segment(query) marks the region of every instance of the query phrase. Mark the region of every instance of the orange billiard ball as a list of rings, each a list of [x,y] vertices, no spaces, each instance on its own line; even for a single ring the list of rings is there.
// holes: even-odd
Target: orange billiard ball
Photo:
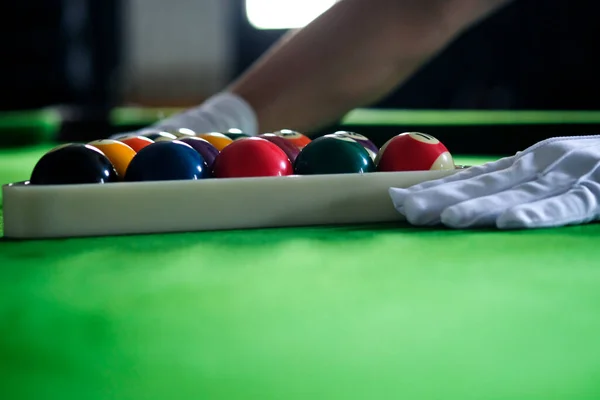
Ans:
[[[283,129],[278,131],[274,132],[275,135],[280,136],[290,141],[296,146],[301,149],[308,145],[312,140],[304,134],[288,129]]]
[[[433,136],[418,132],[406,132],[393,137],[382,146],[375,161],[378,171],[414,171],[437,170],[452,170],[456,168],[452,156],[444,144]]]
[[[198,134],[197,137],[204,139],[210,143],[220,151],[221,151],[233,142],[233,140],[225,135],[221,133],[215,132],[206,133]]]
[[[91,141],[88,145],[92,146],[103,152],[113,165],[120,180],[124,178],[126,171],[130,163],[137,153],[133,148],[122,142],[110,139]]]
[[[120,139],[116,139],[119,141],[131,147],[136,153],[138,152],[143,148],[149,145],[150,144],[154,143],[154,141],[146,137],[140,136],[130,136],[132,137],[127,137]]]

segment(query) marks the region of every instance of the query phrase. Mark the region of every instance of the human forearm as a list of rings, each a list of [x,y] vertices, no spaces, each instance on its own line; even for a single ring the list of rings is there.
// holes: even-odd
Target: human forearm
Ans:
[[[243,75],[230,86],[229,90],[247,100],[256,113],[260,132],[264,132],[286,127],[299,130],[310,130],[336,120],[352,109],[372,103],[392,91],[441,50],[462,31],[509,0],[343,0],[307,27],[285,38]]]

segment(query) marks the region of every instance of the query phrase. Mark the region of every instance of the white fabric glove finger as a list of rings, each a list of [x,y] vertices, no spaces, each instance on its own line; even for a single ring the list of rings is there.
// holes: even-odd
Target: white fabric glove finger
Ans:
[[[468,200],[449,207],[442,212],[441,217],[441,222],[448,227],[459,228],[490,226],[495,225],[497,218],[507,210],[518,205],[529,203],[565,193],[572,187],[573,179],[565,179],[564,174],[550,173],[538,179],[518,185],[511,189],[499,193]]]
[[[403,189],[394,188],[389,191],[395,208],[406,217],[411,224],[418,225],[434,225],[441,222],[441,214],[448,207],[471,199],[502,192],[519,184],[530,181],[535,177],[535,173],[524,168],[525,163],[515,163],[512,167],[499,171],[495,171],[469,179],[445,183],[422,190],[414,191],[413,188]]]
[[[452,182],[471,178],[495,171],[500,171],[509,167],[514,163],[515,156],[511,156],[492,162],[462,170],[461,171],[446,177],[425,182],[412,186],[407,189],[403,188],[390,188],[389,193],[394,203],[395,207],[400,213],[404,214],[404,205],[406,196],[412,193]]]
[[[483,164],[477,166],[473,166],[456,173],[443,178],[424,182],[410,187],[411,191],[416,191],[426,189],[447,183],[471,178],[489,173],[495,171],[499,171],[508,168],[514,164],[516,155],[510,157],[506,157],[496,161]]]
[[[574,187],[566,193],[531,203],[524,204],[516,206],[508,210],[499,217],[496,222],[496,226],[501,229],[543,228],[586,223],[593,221],[598,219],[598,210],[599,206],[598,202],[600,191],[599,183],[591,182],[587,182],[586,184],[578,185]]]

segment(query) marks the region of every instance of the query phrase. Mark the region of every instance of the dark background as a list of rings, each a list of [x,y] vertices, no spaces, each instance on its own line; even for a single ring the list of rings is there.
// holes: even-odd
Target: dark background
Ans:
[[[518,0],[499,13],[470,30],[391,96],[374,106],[384,108],[552,110],[600,109],[598,69],[599,5],[595,1]],[[123,44],[126,2],[117,0],[26,0],[3,2],[0,10],[5,18],[0,27],[2,38],[2,62],[0,66],[0,110],[32,109],[55,104],[67,105],[78,111],[73,113],[94,125],[103,120],[110,109],[127,101],[123,96],[123,61],[126,50]],[[243,0],[228,0],[232,8],[228,22],[233,38],[231,79],[245,69],[285,32],[256,30],[246,20]],[[547,129],[542,133],[530,136],[526,141],[512,138],[507,149],[520,148],[553,132]],[[460,150],[469,150],[467,134],[455,139],[464,145]],[[449,137],[448,129],[429,133]],[[155,29],[170,29],[167,25]]]
[[[384,107],[475,109],[596,109],[600,106],[598,70],[599,4],[593,1],[519,0],[498,14],[471,30],[421,71],[408,83],[389,98],[377,105]],[[0,109],[33,108],[56,103],[69,103],[99,106],[120,103],[119,71],[123,50],[122,42],[124,2],[117,0],[27,0],[3,2],[4,23],[0,25],[3,47],[0,68],[0,84],[3,94],[0,98]],[[241,72],[282,35],[283,31],[263,31],[254,29],[246,20],[243,0],[235,0],[231,24],[235,39],[233,75]]]
[[[600,36],[599,3],[591,0],[518,0],[497,14],[472,29],[424,68],[408,83],[378,105],[382,107],[453,109],[596,109],[600,106],[598,70],[598,40]],[[242,71],[278,38],[282,35],[283,31],[260,31],[253,28],[246,20],[243,12],[238,12],[237,57],[236,72]]]

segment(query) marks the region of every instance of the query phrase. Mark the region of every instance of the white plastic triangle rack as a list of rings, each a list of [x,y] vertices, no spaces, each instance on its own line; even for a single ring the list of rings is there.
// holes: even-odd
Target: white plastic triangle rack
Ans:
[[[405,187],[452,174],[456,171],[378,172],[363,174],[352,174],[222,179],[98,184],[34,186],[24,181],[3,186],[4,234],[5,238],[28,239],[104,236],[214,230],[370,223],[398,221],[403,218],[394,208],[388,192],[390,187]]]

